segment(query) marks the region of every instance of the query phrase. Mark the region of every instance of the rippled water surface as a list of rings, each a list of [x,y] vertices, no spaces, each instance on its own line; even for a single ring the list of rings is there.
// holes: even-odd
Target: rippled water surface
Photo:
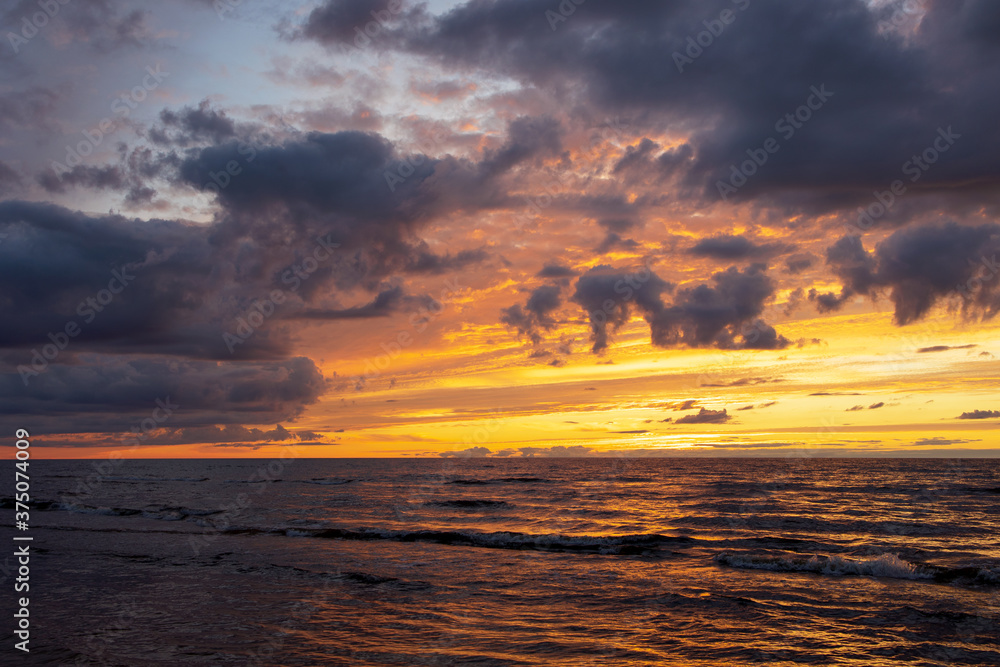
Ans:
[[[994,460],[708,460],[649,459],[291,460],[283,461],[129,461],[98,473],[90,462],[33,462],[32,657],[35,664],[177,665],[186,664],[331,665],[794,665],[1000,665],[1000,465]]]

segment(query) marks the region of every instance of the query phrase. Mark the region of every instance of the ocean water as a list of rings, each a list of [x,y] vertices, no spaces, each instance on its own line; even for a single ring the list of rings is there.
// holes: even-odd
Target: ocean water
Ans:
[[[289,460],[125,461],[96,471],[91,461],[32,461],[31,655],[14,655],[11,625],[4,623],[3,664],[102,665],[1000,665],[1000,462],[995,460],[639,459]],[[10,557],[3,562],[4,617],[13,597]],[[11,526],[13,499],[2,500]]]

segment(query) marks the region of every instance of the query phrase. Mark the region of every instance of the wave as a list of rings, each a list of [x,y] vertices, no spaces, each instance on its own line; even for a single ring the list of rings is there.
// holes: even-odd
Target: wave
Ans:
[[[207,510],[190,508],[179,506],[154,506],[141,509],[95,506],[63,502],[65,503],[50,503],[46,509],[55,509],[67,511],[74,513],[107,516],[119,516],[124,517],[141,515],[145,518],[172,521],[191,519],[196,519],[221,513],[224,510]]]
[[[973,565],[960,567],[947,567],[924,563],[917,564],[908,562],[891,553],[882,554],[868,558],[849,558],[838,556],[813,555],[808,558],[802,557],[727,553],[716,555],[715,561],[722,565],[744,569],[754,569],[784,572],[799,572],[838,576],[867,576],[914,580],[930,580],[940,583],[950,583],[977,586],[1000,586],[1000,568]]]
[[[707,527],[716,527],[734,530],[759,531],[775,531],[827,535],[838,535],[862,533],[872,535],[902,535],[920,537],[986,535],[991,534],[987,528],[971,525],[963,525],[952,522],[881,521],[787,514],[780,513],[780,509],[760,503],[735,506],[721,502],[700,505],[698,513],[678,517],[672,520],[674,524],[703,530]]]
[[[445,482],[446,484],[467,485],[481,485],[511,483],[547,483],[553,481],[548,479],[536,477],[507,477],[503,478],[489,479],[484,480],[480,479],[458,479]]]
[[[801,572],[839,576],[850,575],[884,577],[903,579],[933,579],[935,576],[933,572],[903,560],[894,554],[884,554],[870,558],[851,559],[838,556],[828,556],[814,555],[808,558],[800,557],[744,554],[721,553],[715,557],[716,563],[737,568],[766,570],[782,572]]]
[[[180,477],[176,478],[138,477],[115,476],[117,477],[103,477],[101,481],[112,482],[139,483],[140,482],[201,482],[208,481],[209,477],[191,478]]]
[[[666,546],[677,547],[694,543],[695,539],[683,536],[668,536],[657,534],[645,534],[610,536],[568,536],[551,534],[539,535],[510,532],[496,532],[488,533],[453,531],[421,530],[411,531],[370,529],[364,528],[355,530],[334,528],[330,529],[292,529],[270,532],[296,537],[369,541],[419,542],[500,549],[601,554],[606,555],[643,555],[653,553]],[[247,529],[231,529],[231,533],[261,532]]]
[[[224,483],[229,484],[250,484],[273,483],[282,482],[282,479],[262,479],[258,480],[225,480]]]
[[[323,485],[341,485],[350,483],[354,481],[353,479],[321,478],[314,478],[309,480],[299,480],[301,483]]]
[[[431,501],[424,504],[430,506],[458,508],[493,508],[510,507],[511,505],[505,501],[488,500],[470,499],[453,500]]]

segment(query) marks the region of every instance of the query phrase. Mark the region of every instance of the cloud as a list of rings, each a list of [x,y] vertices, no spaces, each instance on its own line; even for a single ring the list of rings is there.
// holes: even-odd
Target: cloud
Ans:
[[[577,276],[579,273],[570,267],[557,264],[546,264],[536,275],[537,277],[546,278],[569,278]]]
[[[686,415],[677,419],[674,423],[681,424],[703,424],[708,423],[713,424],[726,423],[733,418],[728,414],[726,409],[720,410],[713,410],[701,408],[697,414]]]
[[[338,309],[307,309],[296,315],[298,319],[330,320],[385,317],[397,312],[402,305],[409,302],[417,302],[428,306],[427,300],[408,298],[401,287],[397,286],[380,292],[371,302],[360,306]]]
[[[971,412],[964,412],[957,418],[960,419],[976,420],[981,419],[991,419],[1000,418],[1000,411],[992,410],[978,410],[978,409]]]
[[[178,111],[161,110],[160,119],[164,127],[176,131],[170,138],[164,130],[158,130],[150,136],[157,143],[172,143],[182,146],[208,141],[213,144],[220,144],[236,136],[237,132],[235,122],[227,116],[225,112],[212,109],[208,100],[202,100],[197,107],[185,107]]]
[[[91,356],[88,364],[69,365],[53,363],[25,386],[15,371],[0,373],[0,399],[6,407],[0,415],[0,423],[15,429],[14,423],[25,415],[58,417],[42,422],[39,433],[101,433],[119,429],[124,430],[150,416],[158,400],[178,405],[164,425],[171,428],[201,427],[221,424],[278,423],[294,419],[308,406],[316,402],[326,389],[325,379],[312,360],[302,357],[266,362],[260,361],[219,364],[212,362],[153,357],[123,358],[119,356]]]
[[[947,351],[952,350],[969,349],[977,347],[977,344],[968,344],[964,345],[956,346],[939,345],[920,348],[915,351],[918,353],[930,353]]]
[[[701,239],[688,250],[691,254],[723,260],[733,260],[753,258],[764,258],[787,252],[795,247],[781,243],[771,243],[757,244],[744,236],[738,235],[724,234]]]
[[[761,409],[775,405],[778,401],[771,401],[767,402],[754,406],[756,405],[750,404],[736,409],[742,411],[754,409]]]
[[[499,149],[487,151],[480,165],[481,172],[491,176],[508,171],[515,166],[537,157],[558,155],[562,148],[562,129],[559,121],[552,117],[520,117],[509,122],[506,142]]]
[[[624,239],[618,234],[614,232],[609,232],[598,246],[593,251],[598,254],[605,254],[615,249],[629,250],[633,250],[641,247],[642,245],[632,239]]]
[[[810,292],[820,312],[837,310],[854,295],[874,296],[886,291],[895,308],[894,317],[896,324],[905,325],[921,319],[937,303],[948,297],[962,297],[961,310],[968,317],[992,318],[1000,309],[1000,266],[996,265],[996,254],[1000,252],[1000,225],[989,223],[978,226],[966,226],[950,222],[943,224],[917,226],[899,230],[877,245],[874,253],[867,253],[858,236],[844,236],[827,250],[827,262],[844,284],[840,294]]]
[[[652,344],[662,347],[676,346],[766,349],[784,348],[791,343],[759,318],[765,302],[774,295],[774,286],[763,265],[754,264],[740,272],[735,266],[711,276],[715,286],[703,285],[678,291],[672,305],[665,304],[661,295],[673,290],[673,285],[662,280],[646,268],[629,273],[604,265],[594,267],[578,279],[575,292],[571,300],[586,309],[591,326],[594,353],[607,349],[610,331],[615,331],[628,321],[633,310],[641,312],[650,326]]]
[[[566,446],[559,445],[545,448],[529,446],[518,448],[523,457],[565,458],[570,457],[578,457],[585,456],[593,452],[593,448],[581,445]]]
[[[334,44],[351,45],[364,49],[372,39],[365,34],[366,26],[374,21],[380,32],[373,31],[377,39],[385,22],[393,20],[398,12],[387,11],[387,3],[382,0],[328,0],[323,4],[314,8],[308,16],[298,35],[298,37],[315,40],[328,45]],[[373,14],[383,17],[377,20]]]
[[[797,253],[788,256],[785,261],[785,272],[792,274],[797,274],[813,266],[816,257],[809,253]]]
[[[943,118],[949,120],[963,137],[926,171],[913,189],[955,199],[971,192],[988,194],[998,173],[996,164],[976,147],[1000,143],[1000,131],[988,110],[997,106],[993,60],[995,42],[983,26],[994,25],[999,9],[986,0],[927,3],[921,22],[906,36],[882,28],[896,6],[852,0],[790,5],[776,0],[757,1],[743,11],[727,0],[580,6],[567,21],[550,26],[533,3],[471,0],[434,15],[424,8],[403,24],[389,26],[372,47],[422,55],[447,70],[505,76],[527,89],[552,90],[594,112],[642,116],[651,136],[666,123],[689,128],[686,142],[661,153],[659,144],[645,136],[615,167],[621,174],[685,148],[686,156],[671,159],[681,181],[701,198],[718,201],[717,182],[729,180],[732,166],[748,159],[747,152],[772,137],[780,140],[780,147],[734,197],[777,202],[796,208],[851,210],[902,175],[899,166],[931,145]],[[736,25],[679,72],[672,54],[685,52],[687,38],[705,30],[704,21],[725,9],[734,13]],[[322,43],[349,38],[350,21],[319,20],[323,16],[369,5],[330,0],[310,16],[303,34]],[[812,87],[822,86],[833,95],[794,133],[776,129],[776,123],[806,103]]]
[[[761,377],[747,377],[727,382],[707,383],[709,382],[702,383],[702,386],[709,387],[733,387],[782,382],[785,381],[781,378]]]
[[[613,218],[609,219],[606,218],[598,220],[598,224],[609,232],[618,233],[624,233],[642,226],[641,222],[631,219]]]
[[[607,348],[609,340],[609,329],[615,331],[628,321],[633,309],[644,313],[648,321],[665,308],[660,295],[671,290],[673,286],[655,275],[647,268],[629,273],[614,269],[606,265],[600,265],[589,270],[577,280],[575,294],[570,298],[586,311],[591,327],[593,344],[592,352],[600,352]]]
[[[949,439],[936,437],[934,438],[925,438],[918,440],[913,443],[914,446],[937,446],[944,447],[959,444],[968,444],[976,441],[977,440],[959,439]]]
[[[491,450],[485,447],[477,446],[462,450],[454,451],[447,451],[439,453],[438,456],[445,458],[480,458],[488,456],[491,454]]]
[[[518,304],[502,309],[500,321],[504,324],[516,330],[520,336],[526,337],[534,344],[541,343],[541,330],[552,329],[556,324],[551,315],[562,305],[559,286],[544,285],[534,289],[523,308]]]
[[[789,341],[760,319],[765,303],[773,296],[775,289],[774,282],[765,274],[766,266],[754,264],[741,271],[734,267],[712,275],[713,286],[704,284],[678,291],[672,305],[653,314],[651,325],[654,344],[664,347],[683,344],[693,347],[713,346],[723,348],[779,349],[790,345]]]

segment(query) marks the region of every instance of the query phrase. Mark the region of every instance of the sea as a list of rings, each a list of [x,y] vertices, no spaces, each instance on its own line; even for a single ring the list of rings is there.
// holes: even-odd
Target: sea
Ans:
[[[11,546],[0,551],[2,665],[476,665],[1000,665],[1000,461],[993,459],[651,458],[309,459],[284,456],[276,459],[206,460],[31,461],[31,511],[27,529],[14,529],[13,483],[2,501],[7,533],[30,538],[30,593],[14,593],[18,565]],[[18,596],[30,595],[30,654],[17,650],[11,607]]]

